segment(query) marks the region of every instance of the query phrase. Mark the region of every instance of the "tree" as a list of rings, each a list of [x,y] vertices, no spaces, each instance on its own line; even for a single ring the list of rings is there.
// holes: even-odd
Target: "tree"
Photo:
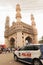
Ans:
[[[39,43],[43,43],[43,37],[42,35],[41,40],[39,40]]]

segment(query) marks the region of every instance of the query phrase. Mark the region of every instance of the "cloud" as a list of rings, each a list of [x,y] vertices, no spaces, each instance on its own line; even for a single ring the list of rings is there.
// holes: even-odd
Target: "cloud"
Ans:
[[[23,10],[36,9],[43,9],[43,0],[0,0],[0,6],[10,6],[11,8],[11,5],[14,9],[16,5],[18,2],[21,6]]]
[[[40,38],[43,35],[43,31],[42,31],[43,25],[42,24],[43,24],[43,0],[0,0],[0,41],[4,42],[4,26],[5,26],[5,20],[7,15],[9,15],[10,17],[11,18],[10,23],[12,23],[13,20],[15,20],[15,10],[14,10],[16,8],[16,5],[18,3],[20,4],[21,8],[23,11],[22,12],[23,15],[22,16],[23,17],[23,20],[25,23],[31,23],[31,22],[29,22],[30,21],[30,18],[29,17],[30,17],[30,13],[33,13],[35,15],[35,18],[36,18],[36,23],[38,28],[38,31],[40,31],[38,33]],[[40,14],[40,13],[42,13]],[[34,13],[35,13],[35,14]],[[40,16],[39,16],[40,15]],[[3,23],[2,23],[3,22]],[[41,28],[42,27],[42,28]]]

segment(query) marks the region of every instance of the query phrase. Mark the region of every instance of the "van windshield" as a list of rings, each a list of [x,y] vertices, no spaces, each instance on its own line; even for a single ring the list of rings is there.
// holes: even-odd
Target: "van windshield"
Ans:
[[[30,46],[25,46],[20,49],[22,50],[37,50],[41,47],[38,45],[28,45]]]

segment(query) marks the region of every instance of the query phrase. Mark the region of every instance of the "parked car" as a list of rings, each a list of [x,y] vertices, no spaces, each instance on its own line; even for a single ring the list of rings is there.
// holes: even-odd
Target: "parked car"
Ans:
[[[33,45],[29,45],[31,44],[28,45],[23,47],[18,50],[17,50],[13,53],[14,55],[14,60],[17,61],[18,61],[18,60],[29,64],[38,65],[42,65],[43,63],[42,53],[41,53],[40,49],[40,45],[35,45],[37,44]]]

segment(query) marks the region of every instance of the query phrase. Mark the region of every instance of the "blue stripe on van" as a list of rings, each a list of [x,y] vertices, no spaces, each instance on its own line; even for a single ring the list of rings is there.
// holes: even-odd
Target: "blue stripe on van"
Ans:
[[[27,62],[32,62],[32,58],[20,58],[18,59],[23,60]]]

